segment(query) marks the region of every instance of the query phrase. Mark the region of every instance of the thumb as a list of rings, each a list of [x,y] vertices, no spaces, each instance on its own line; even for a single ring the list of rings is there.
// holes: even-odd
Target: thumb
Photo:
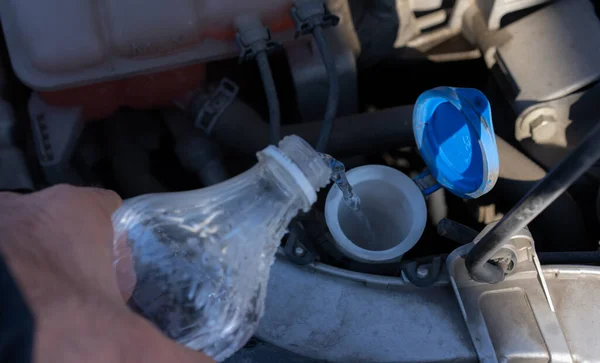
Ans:
[[[82,193],[86,193],[89,198],[95,200],[97,204],[104,212],[110,218],[115,211],[122,205],[122,200],[117,193],[114,192],[114,191],[96,188],[86,187],[88,188],[80,188]]]
[[[117,284],[122,297],[124,301],[129,300],[135,288],[136,282],[136,277],[131,249],[127,243],[127,233],[123,233],[118,239],[113,247],[113,257]]]

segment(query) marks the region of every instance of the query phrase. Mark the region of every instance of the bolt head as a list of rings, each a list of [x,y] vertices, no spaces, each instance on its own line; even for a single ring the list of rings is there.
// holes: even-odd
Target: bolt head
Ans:
[[[297,246],[294,250],[294,254],[299,257],[302,257],[305,253],[305,251],[303,247]]]
[[[535,119],[531,122],[530,127],[532,138],[536,143],[542,143],[549,140],[556,134],[557,128],[556,121],[552,116],[548,115],[540,115]]]
[[[418,266],[416,273],[419,278],[426,278],[429,274],[429,267],[426,265],[420,265],[422,266]]]

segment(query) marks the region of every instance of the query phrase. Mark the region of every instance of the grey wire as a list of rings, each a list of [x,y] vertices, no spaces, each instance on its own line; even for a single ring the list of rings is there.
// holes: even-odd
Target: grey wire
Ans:
[[[270,126],[269,137],[271,145],[276,145],[280,141],[281,133],[280,110],[278,96],[268,58],[267,54],[264,51],[257,54],[256,59],[259,69],[264,88],[265,93],[267,100],[269,112],[269,122]]]
[[[335,61],[324,35],[322,27],[316,26],[313,30],[313,36],[317,45],[327,72],[329,80],[329,94],[325,114],[316,148],[317,152],[325,152],[328,144],[333,127],[334,120],[337,113],[339,98],[340,86]]]

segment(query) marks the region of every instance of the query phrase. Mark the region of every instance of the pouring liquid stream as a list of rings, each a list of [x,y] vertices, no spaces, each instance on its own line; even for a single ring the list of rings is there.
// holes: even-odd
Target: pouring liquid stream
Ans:
[[[331,180],[342,193],[342,198],[345,204],[350,210],[358,223],[362,234],[361,239],[368,243],[375,243],[375,235],[371,223],[361,207],[361,201],[359,196],[354,191],[346,176],[345,168],[344,164],[327,154],[321,154],[322,158],[328,163],[332,171]]]

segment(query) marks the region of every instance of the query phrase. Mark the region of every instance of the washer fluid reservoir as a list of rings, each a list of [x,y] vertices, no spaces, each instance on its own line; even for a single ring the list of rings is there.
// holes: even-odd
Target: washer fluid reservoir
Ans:
[[[427,217],[425,197],[443,187],[461,198],[474,199],[490,191],[496,183],[499,172],[499,160],[489,102],[479,90],[441,87],[423,93],[417,100],[413,116],[413,126],[416,145],[428,169],[412,180],[400,171],[385,166],[369,165],[350,170],[347,174],[347,179],[360,199],[362,212],[368,220],[372,233],[366,234],[356,229],[364,225],[343,201],[342,191],[332,187],[327,197],[325,209],[326,221],[339,250],[352,259],[366,263],[387,263],[397,261],[418,242],[425,228]]]

